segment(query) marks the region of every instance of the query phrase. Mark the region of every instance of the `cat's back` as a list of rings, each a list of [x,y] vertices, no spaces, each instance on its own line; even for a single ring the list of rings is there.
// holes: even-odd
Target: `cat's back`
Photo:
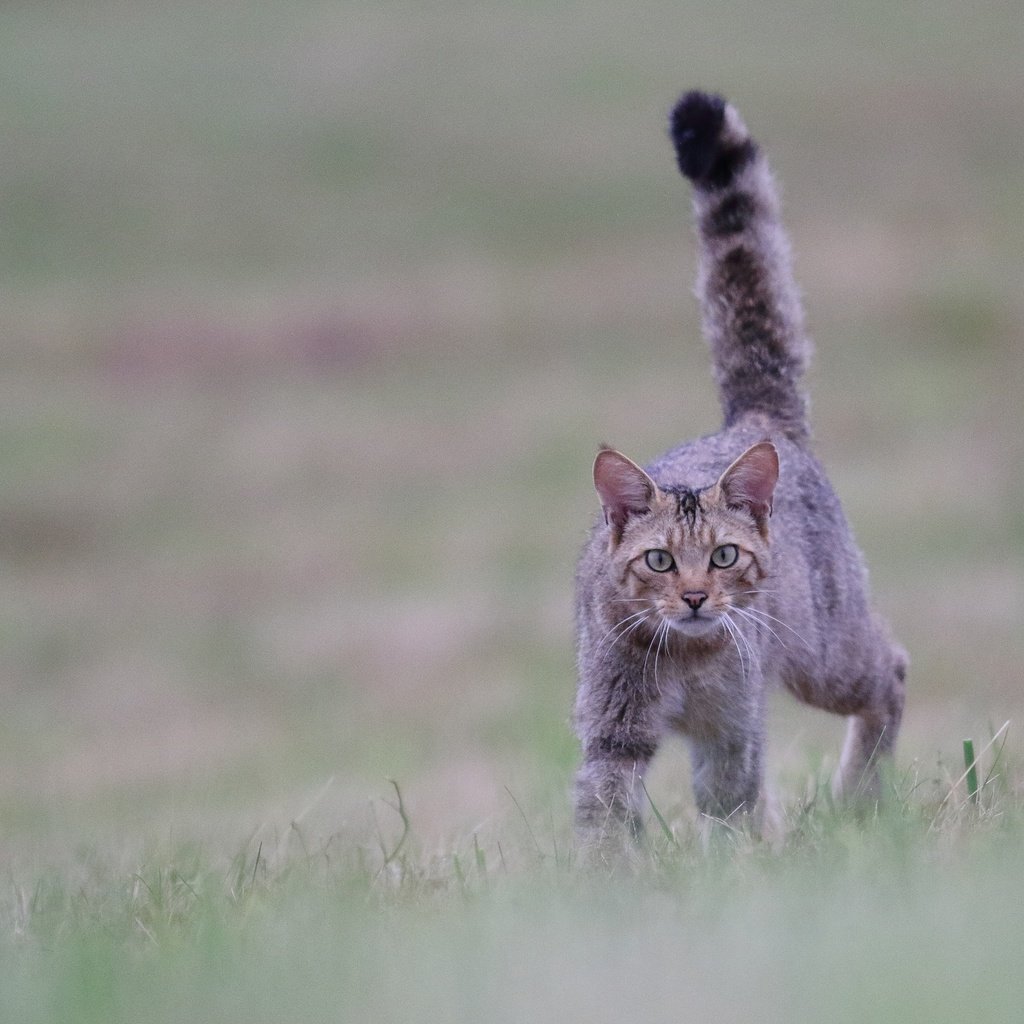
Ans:
[[[775,575],[785,576],[794,587],[798,576],[806,578],[809,589],[821,592],[836,590],[828,580],[842,580],[842,590],[852,597],[861,593],[863,586],[862,558],[855,543],[840,502],[822,464],[806,444],[795,442],[772,428],[770,419],[752,416],[729,428],[682,444],[664,453],[646,468],[656,485],[671,490],[682,488],[700,490],[711,487],[734,460],[758,441],[769,440],[775,445],[779,458],[779,473],[769,525]],[[834,599],[824,600],[825,609],[836,604]]]
[[[765,440],[773,443],[779,454],[779,481],[774,498],[775,511],[791,510],[793,506],[810,511],[818,508],[841,511],[824,469],[807,445],[793,441],[776,429],[768,417],[752,416],[718,432],[685,442],[664,453],[645,468],[658,486],[668,489],[684,488],[699,490],[712,486],[731,463],[751,446]]]

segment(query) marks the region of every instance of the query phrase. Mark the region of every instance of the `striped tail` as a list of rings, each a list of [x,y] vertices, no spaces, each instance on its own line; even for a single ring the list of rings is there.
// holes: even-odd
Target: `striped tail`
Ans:
[[[719,96],[690,91],[681,98],[671,116],[671,132],[681,172],[693,182],[699,249],[698,295],[701,301],[704,331],[710,346],[726,427],[752,416],[767,417],[782,434],[798,442],[808,439],[807,400],[800,382],[811,356],[811,343],[804,330],[801,304],[792,271],[788,239],[781,223],[776,189],[766,160],[734,108]]]

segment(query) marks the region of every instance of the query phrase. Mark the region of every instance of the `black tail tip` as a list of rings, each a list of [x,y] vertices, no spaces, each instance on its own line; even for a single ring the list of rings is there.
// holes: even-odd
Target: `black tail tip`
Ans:
[[[679,167],[683,175],[695,182],[703,180],[711,169],[718,153],[718,140],[725,117],[726,102],[722,96],[695,90],[684,93],[673,110],[670,120],[670,129]]]

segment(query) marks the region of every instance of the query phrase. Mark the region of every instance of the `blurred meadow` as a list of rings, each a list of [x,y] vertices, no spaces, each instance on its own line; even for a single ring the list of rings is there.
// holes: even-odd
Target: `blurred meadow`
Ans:
[[[580,933],[598,932],[597,963],[615,962],[610,924],[621,912],[636,940],[623,961],[667,966],[677,917],[648,894],[586,920],[588,900],[544,884],[503,902],[406,918],[393,934],[356,898],[348,928],[267,911],[240,944],[225,943],[216,912],[175,953],[207,1011],[174,1010],[178,988],[141,954],[157,927],[131,910],[113,930],[100,907],[159,887],[148,872],[188,848],[211,875],[256,880],[312,849],[387,860],[408,812],[422,863],[507,867],[566,841],[575,743],[568,724],[573,692],[572,568],[596,505],[589,470],[598,442],[611,442],[642,462],[719,422],[696,312],[689,190],[674,167],[664,119],[679,91],[697,85],[729,95],[767,149],[779,179],[817,354],[811,379],[816,440],[868,558],[877,599],[913,658],[899,772],[952,786],[964,735],[982,744],[1008,719],[1007,752],[1021,751],[1024,584],[1024,274],[1023,9],[1011,3],[849,4],[522,2],[54,2],[0,8],[0,568],[0,842],[4,871],[2,959],[21,958],[5,1016],[27,1020],[286,1020],[292,1003],[263,1000],[306,950],[326,975],[331,944],[362,949],[334,988],[316,988],[293,1019],[573,1019],[542,996],[578,999],[592,1018],[632,1005],[624,990],[565,994],[529,941],[534,925],[579,968],[589,959]],[[792,807],[835,762],[843,724],[779,699],[773,712],[771,774]],[[731,904],[710,933],[761,962],[771,953],[748,936],[778,909],[751,885],[751,910]],[[654,801],[682,830],[690,814],[685,758],[670,749],[650,780]],[[375,1007],[359,969],[394,953],[423,1000]],[[837,899],[866,938],[885,920],[884,893],[914,873],[903,867],[863,906],[856,871]],[[478,975],[507,938],[526,966],[509,968],[499,997]],[[31,916],[48,891],[80,909],[32,938]],[[970,934],[1019,951],[1021,937],[1003,910]],[[458,999],[431,967],[434,943],[466,965]],[[963,908],[943,902],[922,929],[955,927]],[[648,988],[654,1020],[685,990]],[[692,869],[726,900],[730,881],[698,862]],[[941,956],[919,982],[930,993],[949,965]],[[985,877],[995,906],[1009,861]],[[310,875],[297,901],[315,906],[321,882]],[[804,950],[827,977],[830,946]],[[229,987],[202,972],[225,962]],[[712,945],[686,967],[694,980]]]

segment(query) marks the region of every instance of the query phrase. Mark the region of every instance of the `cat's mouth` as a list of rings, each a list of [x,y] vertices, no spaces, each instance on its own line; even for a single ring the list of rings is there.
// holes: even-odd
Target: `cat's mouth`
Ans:
[[[706,636],[719,628],[718,617],[696,610],[684,616],[666,619],[669,626],[675,631],[685,636],[692,637]]]

